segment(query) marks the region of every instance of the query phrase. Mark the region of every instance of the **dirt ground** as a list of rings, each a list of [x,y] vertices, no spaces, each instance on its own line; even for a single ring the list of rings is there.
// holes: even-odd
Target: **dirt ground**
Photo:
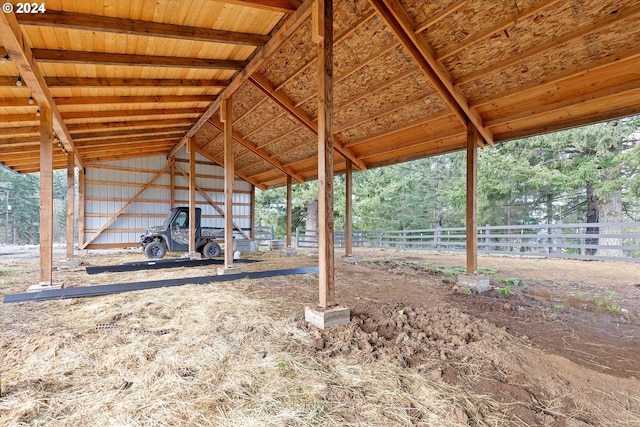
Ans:
[[[583,426],[640,426],[640,264],[480,256],[481,272],[488,275],[493,289],[478,295],[456,286],[456,278],[465,262],[463,254],[451,254],[364,249],[355,251],[358,263],[346,263],[338,257],[336,263],[336,302],[351,309],[351,324],[321,332],[307,325],[302,318],[303,307],[317,304],[317,275],[277,277],[237,285],[240,291],[271,310],[270,315],[285,319],[307,338],[284,343],[288,354],[303,354],[318,360],[336,362],[351,360],[366,368],[387,361],[427,383],[454,389],[466,396],[484,396],[479,400],[458,401],[446,425]],[[52,302],[3,305],[3,328],[0,340],[4,378],[0,408],[16,410],[19,375],[10,375],[18,363],[13,355],[16,337],[34,332],[34,319],[52,319],[66,303]],[[118,254],[91,253],[82,257],[81,267],[54,272],[54,281],[70,287],[212,274],[211,267],[86,275],[85,265],[108,265],[144,259],[138,251]],[[340,413],[339,423],[330,413],[325,418],[287,423],[291,425],[441,425],[427,422],[429,413],[414,402],[393,403],[403,407],[406,418],[396,422],[388,416],[366,418],[358,408],[372,391],[361,386],[333,388],[330,398],[354,409]],[[22,292],[28,284],[37,282],[37,260],[3,258],[0,267],[0,292],[4,294]],[[312,252],[284,258],[274,251],[249,256],[261,262],[240,265],[243,272],[317,265],[317,259]],[[5,425],[31,424],[21,418],[4,418]],[[105,297],[97,297],[74,302],[76,309]],[[115,315],[109,324],[125,325],[127,320]],[[32,424],[43,423],[37,417]]]

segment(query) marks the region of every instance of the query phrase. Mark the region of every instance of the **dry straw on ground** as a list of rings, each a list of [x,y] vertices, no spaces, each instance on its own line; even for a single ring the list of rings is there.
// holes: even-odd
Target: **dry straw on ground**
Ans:
[[[480,399],[402,368],[392,360],[379,360],[364,364],[348,355],[328,359],[314,353],[311,333],[299,326],[296,318],[280,317],[276,301],[261,301],[244,296],[242,290],[255,284],[246,280],[235,283],[171,288],[77,300],[56,301],[15,307],[18,311],[34,309],[32,318],[7,326],[0,336],[2,352],[2,397],[0,401],[0,425],[100,426],[169,425],[261,426],[268,425],[431,425],[450,426],[466,424],[466,412],[473,413]],[[499,418],[487,418],[480,425],[499,425]],[[294,352],[292,348],[310,350]]]

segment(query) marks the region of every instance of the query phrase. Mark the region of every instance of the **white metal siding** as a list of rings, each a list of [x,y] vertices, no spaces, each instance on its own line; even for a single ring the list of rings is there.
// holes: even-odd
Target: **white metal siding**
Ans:
[[[88,241],[100,228],[168,164],[164,156],[153,157],[132,159],[99,163],[94,167],[88,166],[85,175],[85,231],[83,243]],[[161,224],[170,208],[170,168],[164,173],[132,203],[102,232],[90,243],[90,247],[111,246],[136,246],[142,233],[148,227]],[[219,205],[220,209],[224,212],[224,168],[213,164],[201,155],[196,154],[196,161],[205,163],[196,165],[196,186],[205,190],[208,197]],[[250,214],[251,184],[236,177],[234,184],[234,203],[234,222],[247,231],[251,228]],[[196,206],[202,209],[202,226],[224,228],[224,217],[196,190]],[[174,194],[175,206],[189,206],[189,180],[176,169],[174,180],[175,189]],[[183,147],[176,155],[177,164],[186,174],[189,170],[188,155]],[[236,238],[243,238],[239,233]]]

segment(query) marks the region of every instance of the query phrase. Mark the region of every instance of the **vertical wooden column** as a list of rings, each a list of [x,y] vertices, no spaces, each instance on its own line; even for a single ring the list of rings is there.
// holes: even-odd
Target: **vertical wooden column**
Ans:
[[[67,201],[66,230],[66,258],[71,260],[74,256],[74,218],[75,214],[74,210],[75,204],[75,175],[74,152],[67,152],[67,191],[66,195]]]
[[[171,157],[167,160],[169,161],[171,165],[170,170],[170,208],[174,208],[175,206],[175,157]]]
[[[255,187],[252,183],[251,187],[250,200],[250,237],[253,241],[255,238]]]
[[[224,124],[224,192],[225,200],[224,204],[225,208],[225,267],[229,268],[233,267],[233,194],[234,172],[234,161],[232,147],[233,138],[232,131],[232,102],[231,98],[222,99],[221,106],[221,120]]]
[[[83,249],[85,244],[84,242],[85,234],[85,172],[84,168],[79,168],[79,172],[78,181],[79,189],[78,212],[78,247]]]
[[[286,194],[286,238],[285,245],[287,248],[292,246],[292,179],[290,175],[287,175]]]
[[[195,149],[194,145],[193,138],[189,138],[186,145],[189,156],[189,257],[195,256],[196,250],[195,244],[196,232],[196,185],[195,181],[196,175]]]
[[[466,152],[467,156],[466,169],[466,244],[467,266],[467,274],[477,274],[477,174],[477,149],[480,136],[472,123],[468,121],[467,128],[467,148]]]
[[[53,128],[52,113],[49,107],[41,107],[40,124],[40,275],[40,285],[51,285],[52,281],[52,258],[53,224]]]
[[[352,254],[352,248],[353,244],[352,239],[352,235],[353,231],[352,226],[352,163],[350,159],[346,159],[345,182],[345,256],[350,257]]]
[[[318,43],[318,187],[319,266],[319,303],[321,307],[327,308],[335,305],[334,248],[333,191],[333,46],[333,0],[316,0],[313,11],[312,25],[313,29],[313,41]]]

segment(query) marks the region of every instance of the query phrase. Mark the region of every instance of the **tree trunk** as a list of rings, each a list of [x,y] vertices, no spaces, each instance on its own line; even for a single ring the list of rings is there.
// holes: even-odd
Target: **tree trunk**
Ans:
[[[599,223],[598,197],[593,194],[593,184],[590,182],[586,182],[586,206],[587,210],[586,215],[586,223]],[[598,245],[598,238],[586,238],[584,242],[588,245]],[[587,227],[586,234],[599,234],[599,227]],[[585,252],[588,255],[595,255],[598,250],[597,248],[587,248]]]
[[[623,210],[622,195],[620,191],[616,191],[599,200],[599,219],[601,223],[622,222],[622,214]],[[598,248],[598,255],[603,256],[620,257],[624,257],[625,255],[622,249],[604,248]],[[600,237],[599,242],[599,246],[612,245],[621,246],[623,242],[621,238],[611,237]],[[608,234],[620,234],[621,230],[620,227],[600,227],[600,236]]]
[[[318,199],[312,199],[307,204],[307,215],[305,227],[308,230],[318,230]]]

